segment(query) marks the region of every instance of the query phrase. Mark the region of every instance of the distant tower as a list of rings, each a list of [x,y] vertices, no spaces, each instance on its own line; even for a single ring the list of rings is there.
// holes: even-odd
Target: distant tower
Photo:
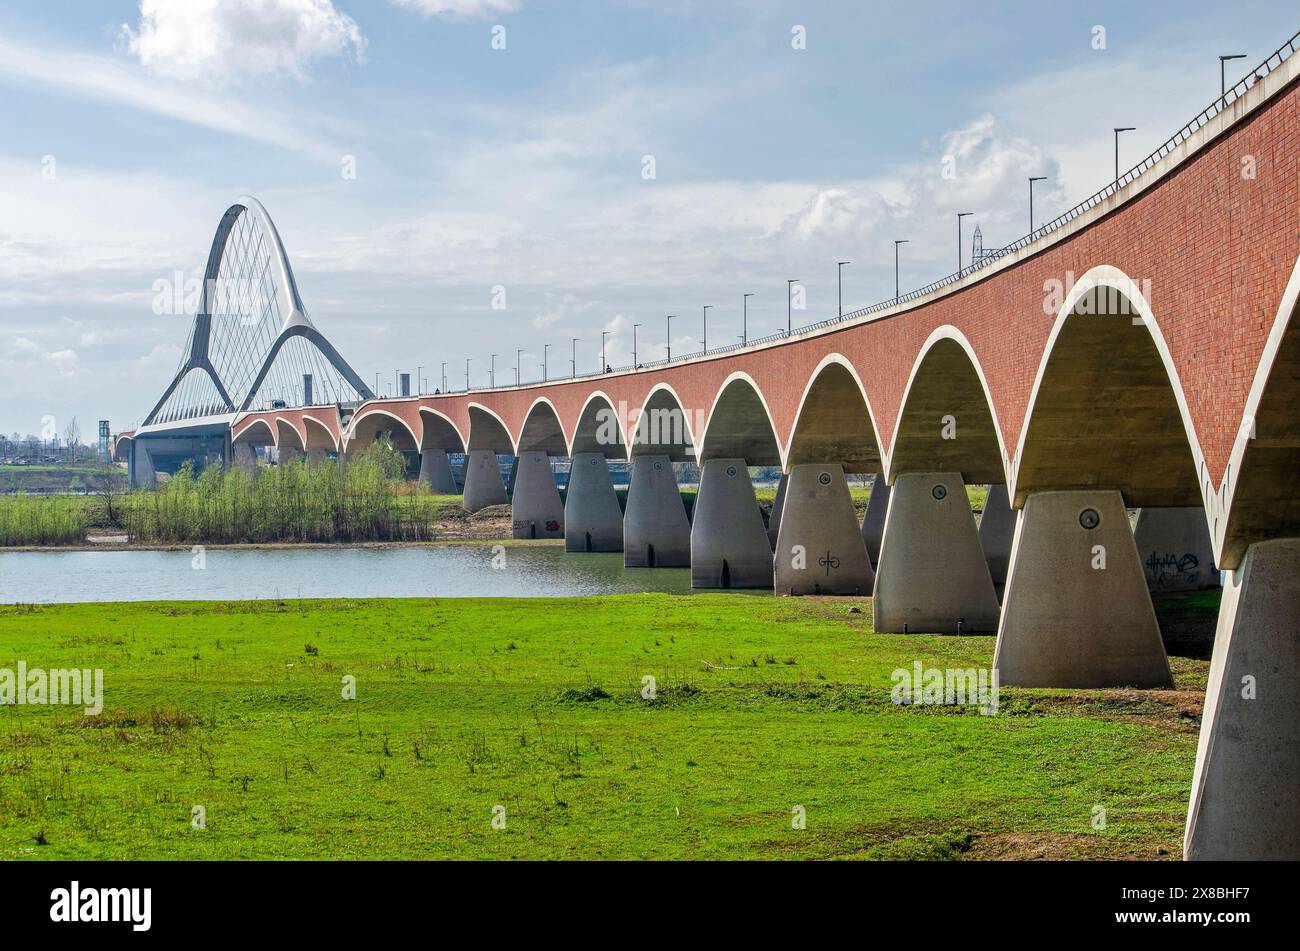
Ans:
[[[977,265],[981,263],[984,254],[982,232],[977,223],[972,239],[972,248],[971,261],[973,265]]]
[[[109,432],[110,422],[107,420],[98,420],[98,454],[101,462],[105,462],[109,461]]]

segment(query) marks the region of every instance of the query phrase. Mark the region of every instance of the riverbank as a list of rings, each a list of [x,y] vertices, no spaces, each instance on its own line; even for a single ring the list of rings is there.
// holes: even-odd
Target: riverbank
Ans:
[[[1208,661],[1172,655],[1175,690],[1001,690],[997,715],[983,716],[975,706],[901,706],[890,700],[896,670],[988,668],[994,638],[874,634],[869,599],[759,598],[706,594],[518,600],[509,598],[228,603],[167,603],[0,607],[0,656],[41,668],[102,668],[105,711],[95,718],[68,707],[11,707],[0,750],[0,856],[26,859],[155,858],[1178,858]]]

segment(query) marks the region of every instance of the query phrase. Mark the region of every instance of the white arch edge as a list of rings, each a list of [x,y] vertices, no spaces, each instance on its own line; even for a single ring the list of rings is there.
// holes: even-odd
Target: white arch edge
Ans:
[[[322,420],[311,414],[303,413],[302,417],[304,424],[304,432],[307,430],[306,423],[310,421],[324,430],[330,438],[336,452],[338,451],[339,445],[339,440],[330,429]]]
[[[536,397],[525,412],[521,423],[518,437],[515,441],[516,453],[521,445],[524,432],[534,411],[540,404],[544,404],[551,410],[560,429],[561,438],[565,444],[566,454],[570,454],[571,443],[565,435],[563,422],[557,407],[549,397],[542,395]]]
[[[572,431],[569,435],[567,444],[570,456],[574,455],[573,450],[576,445],[578,431],[588,407],[598,398],[603,400],[618,419],[618,412],[617,405],[607,392],[601,389],[597,389],[590,392],[584,400],[575,420]],[[629,458],[629,447],[626,440],[625,420],[619,420],[619,433],[618,433],[624,453],[623,459]]]
[[[696,444],[694,431],[691,425],[690,416],[681,397],[672,385],[666,382],[658,382],[647,393],[637,413],[637,424],[633,424],[630,418],[624,422],[628,431],[625,432],[625,441],[628,448],[628,459],[631,460],[635,443],[634,438],[637,426],[650,401],[657,392],[664,391],[669,393],[673,398],[682,414],[688,442],[686,446],[687,454],[698,460],[699,456],[695,449]]]
[[[355,431],[357,423],[368,415],[381,414],[398,422],[411,436],[418,451],[422,439],[415,434],[407,423],[394,413],[384,408],[381,404],[376,403],[368,406],[363,404],[350,419],[346,436],[341,441],[341,446],[346,454],[351,442],[355,437]]]
[[[739,380],[748,383],[759,399],[766,414],[772,436],[777,448],[777,453],[782,470],[784,470],[785,455],[782,449],[774,418],[765,395],[755,379],[748,372],[736,370],[729,374],[719,386],[714,395],[700,438],[700,446],[697,460],[703,457],[711,423],[722,395],[732,383]]]
[[[511,434],[510,428],[498,413],[482,403],[469,400],[466,404],[466,412],[469,423],[470,436],[465,440],[467,453],[469,449],[469,440],[472,436],[473,421],[472,410],[479,409],[492,417],[500,424],[510,443],[512,455],[517,455],[518,445]]]
[[[888,458],[881,444],[879,428],[873,406],[861,378],[851,360],[838,351],[832,351],[824,356],[811,372],[800,398],[782,456],[783,462],[782,469],[786,469],[794,437],[798,431],[807,399],[814,384],[823,371],[832,364],[838,364],[846,368],[857,385],[867,410],[878,452],[882,461],[882,468],[887,468]]]
[[[443,412],[430,406],[420,405],[417,411],[422,414],[426,412],[448,423],[461,441],[462,449],[467,449],[468,443],[465,434],[461,432],[460,428],[450,416]]]

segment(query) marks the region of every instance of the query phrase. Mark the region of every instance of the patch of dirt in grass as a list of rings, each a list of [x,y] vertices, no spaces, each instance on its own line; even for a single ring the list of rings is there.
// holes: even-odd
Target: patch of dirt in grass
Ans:
[[[1006,832],[972,835],[970,845],[963,858],[977,860],[1172,860],[1181,858],[1181,848],[1170,848],[1148,843],[1138,843],[1101,834],[1089,834],[1049,832]]]
[[[1004,711],[1022,715],[1074,714],[1092,716],[1111,721],[1172,728],[1185,732],[1198,732],[1204,699],[1203,690],[1152,690],[1116,689],[1080,691],[1075,693],[1034,694],[1020,691],[1001,697]]]

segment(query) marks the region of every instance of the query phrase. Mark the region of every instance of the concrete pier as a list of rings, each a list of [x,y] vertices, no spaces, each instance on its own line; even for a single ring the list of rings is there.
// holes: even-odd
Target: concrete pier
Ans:
[[[960,473],[906,473],[898,476],[892,487],[873,595],[874,627],[877,632],[904,633],[951,633],[996,632],[998,625],[999,605]]]
[[[1149,588],[1152,592],[1187,591],[1219,586],[1220,576],[1215,565],[1211,540],[1204,510],[1199,507],[1144,508],[1139,511],[1134,529],[1135,541]]]
[[[581,452],[573,456],[565,498],[564,515],[566,552],[617,552],[623,550],[623,515],[604,455],[598,452]]]
[[[688,567],[690,563],[690,524],[668,455],[638,455],[633,459],[624,523],[625,567]]]
[[[826,594],[835,595],[867,595],[871,593],[874,577],[841,464],[798,464],[790,470],[774,559],[774,589],[780,595]]]
[[[1295,629],[1300,613],[1300,539],[1280,539],[1250,545],[1240,568],[1226,576],[1209,675],[1184,842],[1184,857],[1193,860],[1300,860],[1300,669],[1300,642]]]
[[[779,531],[779,526],[788,483],[788,475],[783,473],[779,480],[774,499],[773,506],[769,515],[767,526],[767,531],[770,547],[775,548]]]
[[[890,495],[890,488],[883,474],[874,474],[867,508],[862,525],[862,533],[872,567],[878,570],[879,559]]]
[[[508,501],[498,462],[495,453],[489,450],[473,450],[466,454],[465,461],[463,506],[467,511],[476,512],[489,506],[504,504]]]
[[[451,467],[447,452],[439,449],[428,449],[421,452],[419,482],[428,487],[430,492],[438,494],[458,494],[458,488]]]
[[[745,461],[738,458],[715,458],[704,462],[690,535],[692,586],[700,588],[771,588],[773,583],[773,554]]]
[[[1039,491],[1028,496],[1017,526],[994,661],[1003,685],[1072,688],[1140,687],[1170,688],[1172,681],[1162,641],[1123,500],[1118,490]]]
[[[133,441],[131,450],[130,481],[132,487],[155,487],[157,483],[156,474],[149,451],[140,439]]]
[[[285,465],[295,461],[301,461],[304,457],[303,452],[295,447],[283,446],[277,448],[277,465]]]
[[[513,539],[564,538],[564,509],[551,467],[550,458],[545,452],[531,451],[516,457],[513,469],[516,473],[512,503]]]
[[[234,442],[232,452],[234,466],[246,472],[251,475],[256,473],[257,464],[255,452],[253,446],[246,442]]]
[[[1011,549],[1018,515],[1010,505],[1006,484],[991,484],[980,521],[978,534],[993,584],[999,590],[1005,585],[1009,569]]]

